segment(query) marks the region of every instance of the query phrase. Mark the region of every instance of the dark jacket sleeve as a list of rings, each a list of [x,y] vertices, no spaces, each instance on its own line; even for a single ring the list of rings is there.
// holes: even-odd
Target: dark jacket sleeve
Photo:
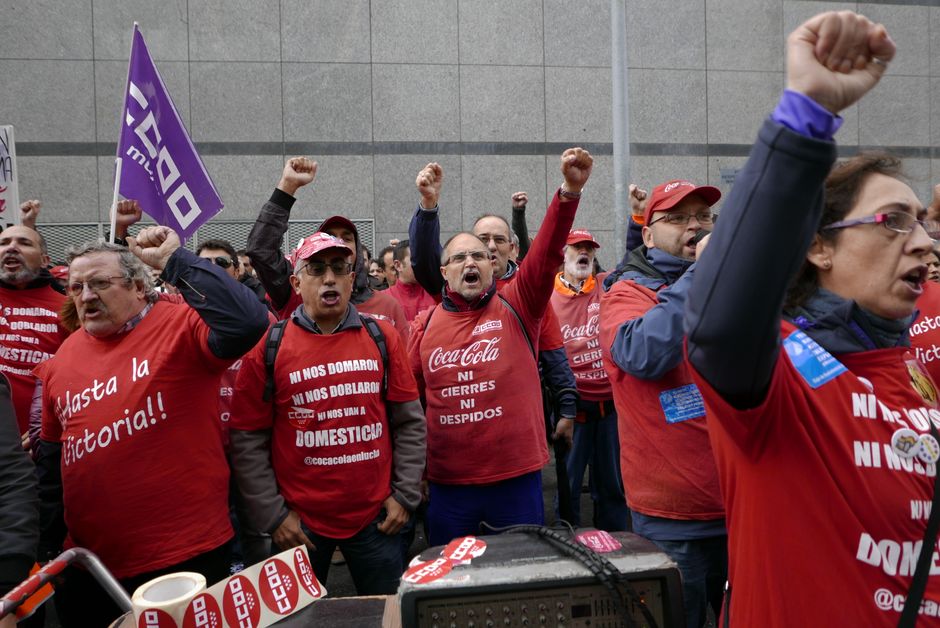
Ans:
[[[408,402],[388,402],[388,408],[393,448],[392,496],[410,512],[414,512],[420,503],[422,498],[420,486],[426,462],[426,420],[420,401],[416,399]]]
[[[39,533],[39,501],[37,491],[37,480],[32,463],[23,449],[11,398],[9,385],[5,377],[0,376],[0,595],[4,594],[25,579],[36,558]]]
[[[267,309],[249,288],[227,275],[211,261],[201,258],[181,246],[171,256],[161,276],[166,281],[178,289],[189,306],[193,308],[210,328],[208,342],[211,353],[221,359],[229,359],[241,356],[256,344],[268,327]]]
[[[39,440],[36,464],[36,473],[38,478],[40,505],[39,530],[40,537],[39,558],[43,561],[52,559],[60,553],[67,533],[64,516],[63,493],[61,475],[61,457],[62,443]]]
[[[673,285],[661,290],[656,295],[660,302],[641,316],[626,321],[619,326],[610,350],[611,359],[622,371],[641,379],[658,379],[680,364],[683,358],[683,330],[685,303],[695,272],[694,263]]]
[[[290,265],[281,252],[284,236],[287,231],[291,208],[296,200],[294,197],[276,188],[270,198],[263,206],[249,234],[246,249],[255,271],[275,310],[280,310],[286,305],[291,293],[289,278],[292,272]]]
[[[803,262],[819,223],[822,207],[824,181],[837,156],[835,143],[805,137],[768,119],[764,124],[743,170],[739,173],[702,259],[698,261],[695,279],[689,292],[686,324],[689,360],[705,380],[732,405],[741,408],[755,407],[764,399],[779,352],[779,324],[787,287]]]
[[[556,406],[560,416],[555,417],[556,422],[560,417],[572,418],[576,416],[577,410],[578,397],[575,378],[571,369],[564,347],[555,349],[539,351],[539,365],[543,380],[555,396]]]
[[[271,461],[271,429],[253,431],[230,429],[232,471],[234,475],[253,529],[264,532],[273,532],[288,517],[288,509],[285,501],[279,491],[276,478]]]
[[[519,241],[518,261],[522,261],[528,252],[530,245],[530,240],[528,234],[526,219],[526,205],[519,208],[512,207],[512,221],[511,226]]]
[[[425,210],[419,205],[416,210],[409,225],[409,238],[411,262],[417,282],[431,295],[439,295],[443,289],[444,281],[440,269],[440,260],[442,249],[440,238],[440,226],[437,208],[430,210]]]
[[[623,269],[629,261],[631,251],[643,244],[642,237],[642,225],[633,220],[632,215],[628,220],[628,227],[626,237],[626,248],[622,258],[616,267],[617,271]]]
[[[629,254],[629,252],[643,244],[642,237],[642,228],[643,226],[636,222],[631,216],[628,220],[628,227],[626,237],[626,248],[625,255]]]

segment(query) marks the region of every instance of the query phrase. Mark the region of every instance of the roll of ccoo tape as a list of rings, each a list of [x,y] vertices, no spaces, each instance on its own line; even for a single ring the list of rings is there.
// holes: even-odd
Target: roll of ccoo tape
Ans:
[[[156,578],[142,585],[133,593],[132,600],[136,628],[178,628],[182,626],[184,614],[189,602],[206,589],[206,577],[194,572],[180,572]]]

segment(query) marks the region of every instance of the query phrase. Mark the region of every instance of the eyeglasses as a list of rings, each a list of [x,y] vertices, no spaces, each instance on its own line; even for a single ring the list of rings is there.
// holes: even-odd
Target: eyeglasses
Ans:
[[[325,275],[328,269],[332,270],[335,276],[344,276],[351,273],[353,266],[352,264],[344,261],[338,261],[329,263],[317,261],[307,262],[305,268],[308,274],[315,277],[321,277]]]
[[[112,276],[110,277],[101,277],[89,279],[85,282],[70,282],[67,287],[70,295],[73,297],[79,297],[84,291],[85,285],[93,292],[97,294],[113,285],[113,280],[119,280],[130,281],[126,276]]]
[[[661,221],[664,221],[671,225],[680,226],[686,226],[694,215],[699,224],[704,225],[709,225],[713,223],[714,217],[713,212],[709,211],[696,214],[689,214],[682,212],[675,212],[667,213],[663,216],[654,220],[648,224],[651,225]]]
[[[504,236],[498,235],[492,235],[484,234],[477,237],[486,244],[487,243],[492,241],[498,246],[504,245],[509,242],[509,239]]]
[[[464,263],[469,256],[476,262],[483,262],[491,259],[491,255],[489,251],[475,250],[474,251],[464,252],[458,252],[451,255],[449,257],[444,263],[444,265],[448,265],[452,263]]]
[[[228,257],[217,257],[209,258],[217,265],[224,269],[230,268],[234,263],[232,259]]]
[[[878,213],[864,218],[840,221],[822,227],[820,231],[832,230],[865,224],[881,224],[887,229],[898,233],[907,234],[912,232],[915,224],[919,224],[926,232],[931,239],[940,239],[940,222],[929,220],[919,220],[909,213],[898,211],[894,212]]]

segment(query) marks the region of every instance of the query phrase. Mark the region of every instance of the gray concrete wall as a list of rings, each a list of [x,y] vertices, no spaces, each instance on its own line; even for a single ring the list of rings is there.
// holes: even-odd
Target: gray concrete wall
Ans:
[[[549,195],[560,182],[557,157],[563,145],[587,145],[596,155],[595,171],[576,224],[592,229],[602,242],[601,262],[610,267],[623,248],[613,240],[612,175],[609,2],[603,0],[0,0],[0,123],[17,126],[21,197],[44,200],[43,223],[106,221],[111,195],[113,158],[133,20],[138,21],[162,75],[227,205],[221,220],[251,220],[277,180],[286,155],[309,154],[322,166],[313,189],[301,191],[296,217],[314,219],[337,213],[375,221],[376,241],[404,235],[415,202],[414,175],[427,161],[440,161],[446,172],[441,218],[445,232],[466,228],[483,211],[508,211],[510,194],[522,188],[530,193],[530,229],[536,229]],[[917,191],[926,201],[931,182],[940,178],[940,109],[931,105],[940,88],[940,2],[895,0],[882,4],[781,0],[628,0],[632,178],[646,187],[679,176],[730,188],[723,176],[741,165],[761,120],[772,108],[783,85],[784,36],[804,19],[822,10],[853,8],[885,23],[900,48],[898,57],[875,92],[847,113],[838,140],[845,151],[872,145],[892,147],[905,157]]]

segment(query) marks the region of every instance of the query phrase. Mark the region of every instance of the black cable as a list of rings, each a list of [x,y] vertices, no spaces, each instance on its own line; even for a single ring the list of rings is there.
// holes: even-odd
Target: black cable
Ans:
[[[628,602],[633,602],[641,611],[650,628],[658,628],[658,624],[643,600],[635,592],[629,582],[621,582],[619,569],[609,560],[588,547],[570,540],[551,528],[544,526],[524,524],[500,527],[495,527],[485,522],[481,522],[480,526],[496,533],[512,533],[519,532],[536,535],[569,557],[580,561],[609,592],[616,610],[622,618],[622,624],[628,628],[635,628],[635,624],[628,611],[629,606]],[[574,530],[567,521],[563,522],[574,537]]]

